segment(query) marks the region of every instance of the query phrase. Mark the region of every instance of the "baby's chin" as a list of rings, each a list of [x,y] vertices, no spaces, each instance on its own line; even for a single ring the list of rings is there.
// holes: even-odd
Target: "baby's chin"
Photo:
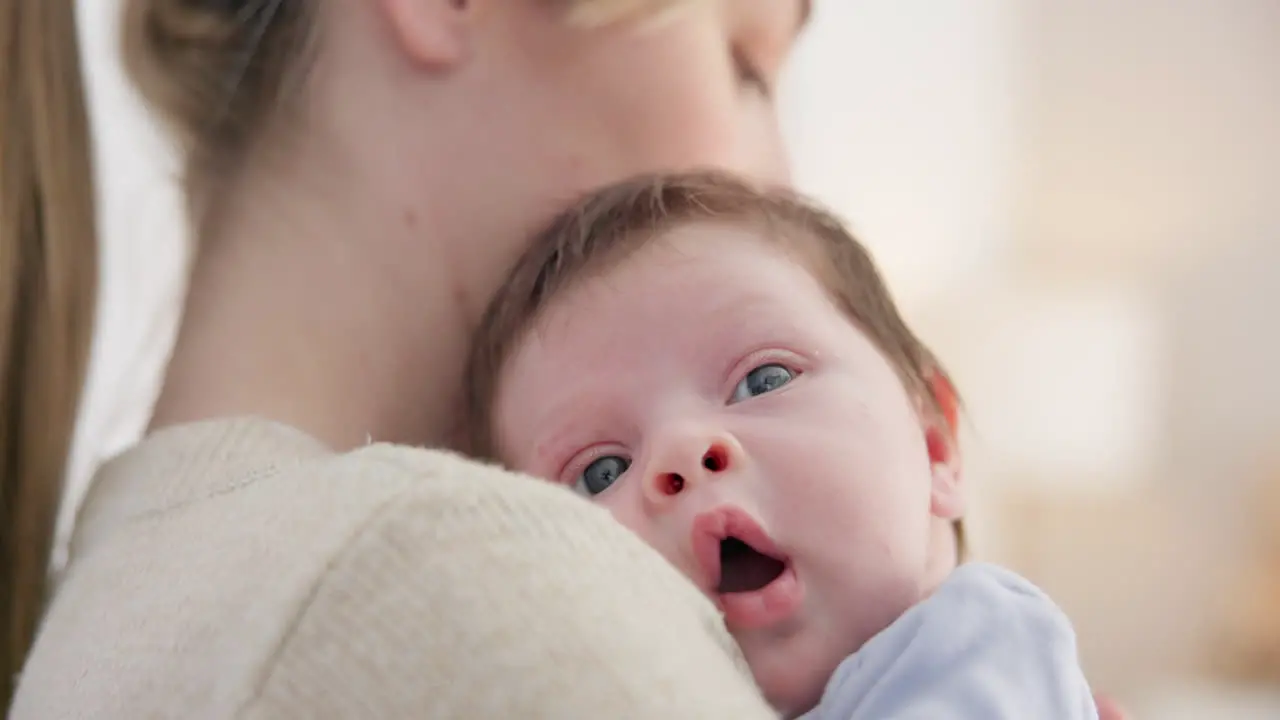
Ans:
[[[757,682],[770,705],[786,719],[796,718],[811,710],[819,704],[828,678],[820,678],[814,673],[791,672],[781,676],[777,675],[763,676],[757,674]]]
[[[807,657],[814,653],[781,652],[775,649],[753,651],[750,647],[744,647],[744,653],[757,684],[770,704],[786,718],[798,717],[818,705],[828,682],[843,657],[826,659],[819,656]]]

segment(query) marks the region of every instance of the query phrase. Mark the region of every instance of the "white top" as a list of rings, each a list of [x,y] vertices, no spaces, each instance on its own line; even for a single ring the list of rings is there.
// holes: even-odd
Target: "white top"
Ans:
[[[917,605],[844,661],[828,684],[819,707],[804,716],[806,720],[1095,720],[1099,714],[1078,662],[1075,635],[1064,613],[1042,592],[1020,576],[991,564],[975,563],[960,566],[929,599]]]

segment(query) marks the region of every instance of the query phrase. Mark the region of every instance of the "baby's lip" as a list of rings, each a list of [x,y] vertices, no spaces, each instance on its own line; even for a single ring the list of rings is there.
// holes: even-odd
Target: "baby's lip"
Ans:
[[[801,607],[805,593],[804,586],[787,556],[779,549],[757,521],[744,511],[733,506],[724,506],[695,516],[691,537],[694,554],[701,569],[700,585],[706,595],[714,601],[723,614],[727,627],[735,632],[773,626],[794,616]],[[749,546],[752,551],[777,561],[779,573],[759,588],[726,587],[722,562],[722,542],[728,538],[733,538]]]
[[[732,506],[721,506],[697,515],[692,524],[691,545],[700,570],[699,585],[707,595],[718,599],[722,573],[721,560],[721,542],[728,538],[735,538],[746,544],[759,553],[770,556],[788,565],[788,558],[779,549],[757,521],[742,509]]]

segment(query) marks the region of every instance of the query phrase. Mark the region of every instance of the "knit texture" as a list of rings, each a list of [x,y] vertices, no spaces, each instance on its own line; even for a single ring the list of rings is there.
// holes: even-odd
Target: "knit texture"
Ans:
[[[11,718],[578,718],[744,720],[772,718],[714,608],[665,561],[600,510],[561,488],[436,451],[377,445],[339,456],[292,429],[253,419],[204,423],[160,432],[103,469],[85,503],[69,563],[20,683]]]

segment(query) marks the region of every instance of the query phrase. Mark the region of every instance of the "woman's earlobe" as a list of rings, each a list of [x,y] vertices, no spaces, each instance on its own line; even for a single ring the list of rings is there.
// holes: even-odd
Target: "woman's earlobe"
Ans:
[[[466,57],[469,46],[475,0],[377,0],[399,46],[412,63],[425,69],[440,72],[448,71],[462,62]]]

